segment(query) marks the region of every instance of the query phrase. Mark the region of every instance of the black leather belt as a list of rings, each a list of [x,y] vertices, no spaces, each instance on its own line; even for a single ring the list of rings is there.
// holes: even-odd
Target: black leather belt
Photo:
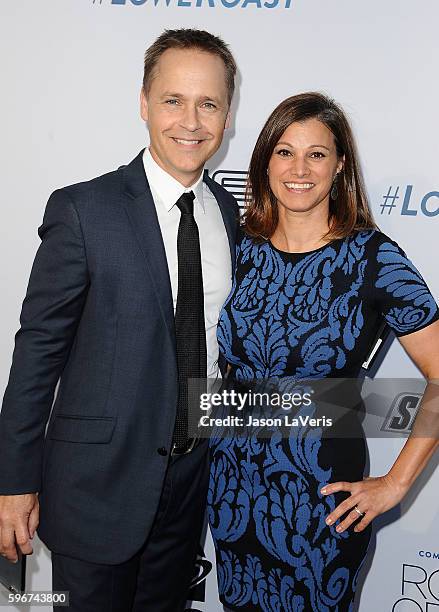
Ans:
[[[183,446],[179,446],[177,447],[175,443],[173,445],[171,451],[171,456],[178,455],[182,455],[190,453],[197,446],[200,441],[200,438],[190,438]]]

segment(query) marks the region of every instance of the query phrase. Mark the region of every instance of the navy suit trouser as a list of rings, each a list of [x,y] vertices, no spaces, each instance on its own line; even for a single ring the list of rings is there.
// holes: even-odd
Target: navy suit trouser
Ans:
[[[203,440],[187,455],[171,456],[166,474],[159,505],[151,532],[140,550],[126,562],[116,565],[96,564],[52,552],[52,587],[54,591],[69,591],[70,604],[69,608],[54,606],[55,610],[68,610],[72,612],[179,612],[184,610],[192,578],[195,571],[195,563],[204,521],[208,482],[208,440]]]

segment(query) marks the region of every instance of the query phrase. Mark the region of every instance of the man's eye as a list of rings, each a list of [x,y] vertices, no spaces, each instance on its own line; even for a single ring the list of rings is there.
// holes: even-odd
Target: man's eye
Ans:
[[[171,105],[175,105],[179,103],[180,102],[176,99],[169,99],[165,101],[167,105],[168,104]]]
[[[216,105],[213,103],[209,102],[205,102],[204,105],[205,108],[212,109],[216,109]]]

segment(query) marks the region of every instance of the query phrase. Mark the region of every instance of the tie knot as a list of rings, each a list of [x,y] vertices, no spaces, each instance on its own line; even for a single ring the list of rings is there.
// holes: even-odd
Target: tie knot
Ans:
[[[176,205],[180,210],[182,214],[189,214],[193,215],[193,206],[195,195],[192,191],[189,192],[181,194],[183,195],[177,200]]]

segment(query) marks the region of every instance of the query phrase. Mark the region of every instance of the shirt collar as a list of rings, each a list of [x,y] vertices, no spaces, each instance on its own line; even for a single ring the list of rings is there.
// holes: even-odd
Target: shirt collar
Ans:
[[[168,212],[172,209],[179,198],[183,193],[193,191],[195,196],[195,200],[200,206],[202,211],[205,212],[205,206],[203,196],[203,172],[197,181],[191,187],[186,187],[179,182],[173,177],[159,166],[150,153],[149,148],[145,148],[143,155],[143,163],[148,182],[153,195]]]

